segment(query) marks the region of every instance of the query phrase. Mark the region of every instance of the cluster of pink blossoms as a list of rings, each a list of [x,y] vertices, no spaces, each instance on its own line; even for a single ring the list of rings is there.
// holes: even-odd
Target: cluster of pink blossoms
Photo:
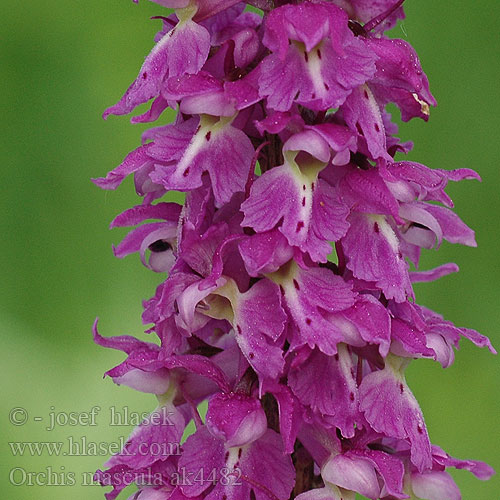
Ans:
[[[400,0],[260,0],[246,3],[235,0],[154,0],[175,13],[157,18],[164,24],[137,77],[120,101],[104,114],[124,115],[153,98],[149,111],[132,119],[132,123],[156,121],[168,107],[177,111],[175,122],[147,130],[141,145],[104,178],[94,180],[103,189],[114,189],[130,174],[143,202],[115,217],[111,227],[136,226],[114,250],[119,258],[138,251],[145,267],[167,276],[144,306],[143,321],[159,337],[159,344],[127,336],[104,338],[94,329],[96,343],[126,352],[126,360],[106,373],[116,382],[157,396],[158,408],[133,431],[124,449],[107,461],[105,471],[98,470],[95,479],[114,488],[105,497],[112,500],[131,482],[139,485],[133,500],[350,500],[358,493],[372,499],[457,500],[461,496],[446,467],[466,468],[482,480],[494,473],[485,463],[455,459],[430,442],[422,413],[405,379],[404,370],[413,358],[431,358],[448,368],[462,336],[495,352],[488,339],[475,331],[458,327],[414,301],[412,282],[434,280],[458,269],[454,263],[423,271],[417,270],[421,248],[439,247],[441,240],[475,246],[474,234],[450,208],[454,205],[444,190],[449,181],[480,178],[472,169],[434,170],[418,163],[395,160],[395,154],[409,152],[412,143],[401,143],[385,104],[396,103],[404,122],[416,116],[425,120],[435,102],[414,49],[405,41],[387,38],[383,32],[404,16]],[[159,200],[169,189],[186,193],[184,205]],[[183,442],[185,427],[193,419],[197,430]],[[208,400],[207,416],[201,418],[197,405]]]

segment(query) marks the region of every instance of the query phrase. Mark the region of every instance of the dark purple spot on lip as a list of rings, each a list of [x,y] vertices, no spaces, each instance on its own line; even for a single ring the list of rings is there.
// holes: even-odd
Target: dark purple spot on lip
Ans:
[[[306,189],[306,185],[303,185],[302,188],[305,192]]]
[[[298,281],[294,279],[293,281],[294,287],[298,290],[300,290],[300,287],[298,282],[296,282]]]
[[[206,141],[210,141],[211,135],[211,131],[208,131],[205,136]]]
[[[402,395],[404,391],[404,387],[402,383],[401,382],[399,389],[400,387],[400,392]]]
[[[254,353],[249,353],[249,357],[250,359],[254,359],[255,355]]]
[[[239,448],[238,453],[238,459],[240,459],[242,454],[242,448]]]
[[[311,325],[312,321],[310,318],[306,318],[306,319],[305,321],[307,325]]]
[[[322,57],[320,49],[318,49],[317,52],[318,58],[321,60]]]
[[[325,89],[328,91],[329,89],[329,85],[328,84],[324,82],[323,84]]]
[[[306,64],[308,61],[308,53],[306,52],[304,52],[304,57]]]
[[[316,93],[312,93],[311,98],[314,99],[316,98]]]
[[[313,181],[311,184],[311,189],[313,192],[315,188],[315,184]]]
[[[365,89],[364,93],[364,97],[367,99],[369,99],[369,95],[367,91]]]
[[[147,79],[148,75],[147,71],[146,73],[145,71],[142,75],[142,77],[144,80]]]
[[[285,294],[285,291],[282,285],[279,285],[280,291],[282,296],[286,295]]]
[[[334,356],[335,360],[338,361],[339,360],[339,356],[337,352]]]
[[[398,254],[399,259],[402,259],[403,257],[402,253],[399,251]]]
[[[374,126],[374,127],[377,132],[380,132],[380,128],[378,124],[376,122]]]
[[[375,233],[379,233],[380,229],[379,230],[379,226],[377,222],[375,222],[374,225],[374,229]]]
[[[421,434],[423,433],[423,429],[421,425],[418,425],[417,428],[418,433]]]
[[[304,196],[302,199],[302,206],[305,206],[306,202],[306,198]]]
[[[304,222],[302,221],[300,221],[297,223],[296,232],[299,232],[304,226]]]
[[[360,124],[358,123],[360,122],[356,122],[356,128],[359,134],[359,135],[364,136],[364,134]]]
[[[229,453],[230,455],[229,451],[226,451],[224,458],[225,461],[227,461],[229,457]]]
[[[237,325],[237,330],[238,334],[242,335],[240,334],[242,334],[242,330],[240,326],[241,325]]]
[[[352,392],[350,392],[349,399],[350,397],[350,401],[354,401],[355,399],[354,393]]]
[[[190,168],[188,166],[188,169],[187,167],[183,173],[183,176],[186,177],[190,174],[189,173]]]

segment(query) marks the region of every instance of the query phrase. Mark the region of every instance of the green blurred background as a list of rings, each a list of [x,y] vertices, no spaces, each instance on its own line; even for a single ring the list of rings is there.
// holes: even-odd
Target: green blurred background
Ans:
[[[100,467],[106,456],[50,456],[46,449],[40,457],[14,456],[7,442],[32,441],[63,442],[66,451],[69,438],[109,444],[128,434],[130,427],[110,426],[110,407],[140,412],[153,410],[155,399],[101,379],[104,371],[122,360],[121,354],[93,346],[90,330],[94,317],[101,316],[101,334],[110,335],[129,333],[145,338],[140,320],[141,300],[152,295],[161,278],[142,268],[137,255],[118,261],[110,249],[125,233],[107,231],[112,217],[137,201],[129,180],[116,192],[101,192],[88,179],[105,174],[139,143],[141,127],[130,125],[126,117],[101,120],[100,113],[120,97],[135,76],[160,23],[148,17],[164,13],[163,8],[145,1],[138,6],[126,0],[47,1],[41,2],[3,2],[1,21],[1,181],[2,280],[0,308],[2,396],[0,414],[2,498],[87,500],[104,498],[101,486],[82,486],[82,475]],[[500,297],[498,168],[497,163],[500,71],[498,63],[500,2],[496,0],[464,1],[406,0],[407,19],[392,34],[406,39],[417,49],[439,105],[428,124],[418,121],[402,125],[401,136],[416,143],[410,158],[436,168],[472,167],[482,174],[483,184],[471,181],[449,187],[459,215],[477,231],[478,249],[444,245],[438,253],[427,252],[422,261],[423,268],[454,260],[462,270],[433,284],[417,285],[417,300],[437,311],[460,326],[472,327],[489,336],[499,349]],[[500,376],[497,358],[464,342],[453,367],[446,370],[429,361],[414,362],[408,370],[408,380],[422,406],[432,440],[457,457],[481,459],[500,469],[498,433]],[[498,498],[499,476],[484,484],[465,472],[453,473],[466,499],[487,500]],[[49,431],[51,412],[89,412],[94,405],[102,407],[93,426],[63,426]],[[14,469],[13,482],[30,483],[23,471],[53,473],[71,483],[69,472],[74,474],[74,486],[40,486],[12,485],[8,475]],[[9,423],[9,410],[18,407],[28,410],[28,423],[19,427]]]

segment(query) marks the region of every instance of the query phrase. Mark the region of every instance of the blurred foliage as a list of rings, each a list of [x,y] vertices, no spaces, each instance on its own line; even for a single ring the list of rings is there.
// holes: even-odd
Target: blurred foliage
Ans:
[[[119,212],[138,202],[129,180],[116,192],[102,192],[90,183],[89,178],[103,175],[139,143],[142,127],[129,125],[127,117],[100,120],[101,111],[116,101],[134,78],[160,23],[147,18],[163,12],[160,6],[144,1],[138,6],[125,0],[70,2],[47,0],[43,2],[3,2],[1,21],[1,121],[2,183],[0,188],[3,274],[0,307],[0,327],[3,341],[1,419],[2,458],[0,470],[4,498],[51,500],[65,499],[86,500],[103,498],[103,488],[81,486],[81,474],[100,468],[106,456],[12,456],[8,441],[59,441],[86,436],[87,441],[111,443],[128,434],[130,427],[109,426],[110,406],[144,412],[154,408],[154,397],[115,386],[101,374],[122,360],[121,354],[95,347],[89,330],[96,315],[102,316],[100,327],[103,335],[132,334],[145,338],[140,320],[141,300],[150,297],[161,279],[142,267],[136,255],[122,261],[114,258],[110,246],[125,234],[107,231],[109,221]],[[407,18],[392,33],[407,40],[417,49],[439,105],[427,125],[420,121],[401,125],[401,136],[416,143],[410,158],[436,168],[472,167],[483,176],[483,184],[470,181],[449,187],[459,215],[477,231],[478,249],[443,244],[439,252],[425,252],[422,269],[452,260],[460,265],[462,271],[432,284],[416,286],[417,300],[461,326],[473,327],[490,337],[499,348],[500,267],[498,261],[500,199],[496,183],[499,179],[496,156],[499,110],[498,19],[500,3],[494,0],[437,2],[432,0],[406,1]],[[414,361],[408,371],[408,379],[424,411],[432,440],[457,457],[485,460],[500,470],[497,423],[500,413],[498,390],[500,379],[497,358],[464,342],[454,366],[445,371],[430,361]],[[17,467],[30,471],[75,472],[75,486],[15,486],[9,483],[9,471]],[[96,404],[102,408],[95,427],[65,426],[47,432],[50,411],[87,412]],[[498,497],[499,478],[483,484],[466,472],[453,473],[466,499],[487,500]],[[23,426],[9,425],[8,414],[13,407],[27,408],[30,420]]]

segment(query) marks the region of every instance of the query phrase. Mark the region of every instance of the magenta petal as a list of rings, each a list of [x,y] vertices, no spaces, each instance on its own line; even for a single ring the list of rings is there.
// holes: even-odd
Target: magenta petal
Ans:
[[[216,201],[219,206],[229,201],[234,193],[244,191],[254,152],[250,139],[240,130],[232,126],[228,123],[207,121],[202,123],[184,151],[181,157],[175,166],[166,166],[157,165],[151,176],[152,180],[168,189],[184,191],[189,191],[202,185],[202,172],[208,171]]]
[[[374,281],[383,291],[387,298],[393,298],[399,302],[405,301],[407,296],[413,296],[411,284],[408,273],[408,265],[405,261],[399,248],[399,241],[391,227],[383,216],[359,214],[354,213],[349,216],[348,220],[351,225],[346,235],[341,241],[347,259],[347,267],[353,271],[354,276],[367,281]]]
[[[267,279],[261,279],[245,293],[241,295],[235,313],[235,322],[237,326],[240,322],[249,330],[259,330],[271,339],[276,340],[280,337],[286,323],[287,317],[281,306],[281,297],[278,286],[274,283]]]
[[[188,73],[195,73],[200,70],[207,58],[210,46],[209,34],[205,28],[189,20],[181,22],[161,38],[146,59],[139,72],[137,79],[133,82],[119,102],[105,111],[104,119],[110,114],[121,115],[130,113],[137,106],[160,94],[161,85],[166,76],[178,76]]]
[[[327,142],[312,128],[294,134],[287,140],[283,146],[283,152],[292,151],[306,152],[324,163],[328,162],[330,158],[330,151]]]
[[[182,272],[173,273],[162,283],[157,287],[155,296],[143,303],[144,308],[143,319],[143,323],[156,323],[169,317],[176,311],[176,300],[188,286],[200,280],[197,276],[192,274]]]
[[[281,306],[281,297],[278,286],[266,279],[261,279],[245,293],[241,295],[234,310],[234,325],[237,342],[248,361],[260,375],[274,379],[278,377],[284,366],[284,361],[281,347],[275,343],[283,331],[286,323],[287,317]]]
[[[428,357],[434,357],[435,354],[433,350],[427,347],[427,340],[425,334],[402,320],[396,318],[392,318],[391,325],[391,333],[393,340],[400,344],[403,348],[403,352],[399,352],[401,347],[393,346],[392,351],[402,356],[414,355]]]
[[[304,251],[308,253],[313,261],[318,262],[325,262],[332,249],[330,242],[335,242],[345,236],[349,226],[347,219],[349,212],[348,206],[341,200],[339,191],[322,179],[318,179],[313,196],[311,221],[306,241],[299,247]]]
[[[211,274],[213,267],[214,257],[220,245],[228,235],[229,229],[225,223],[210,226],[209,229],[202,234],[188,221],[184,221],[181,232],[181,238],[179,244],[180,253],[182,254],[182,260],[186,262],[191,268],[202,276],[207,277]]]
[[[305,77],[302,62],[299,53],[291,49],[285,60],[281,60],[278,54],[272,54],[265,58],[260,65],[261,77],[259,81],[259,93],[262,97],[266,97],[268,107],[279,112],[285,112],[291,109],[295,97],[302,87],[310,86]]]
[[[356,212],[391,215],[397,219],[400,208],[400,205],[381,177],[381,172],[374,169],[365,171],[358,169],[347,174],[341,181],[340,186],[344,201],[351,206],[353,206]]]
[[[325,268],[316,267],[307,269],[300,269],[296,277],[299,285],[298,291],[301,298],[316,307],[331,312],[337,312],[345,309],[353,305],[355,300],[356,295],[352,290],[352,285]]]
[[[473,460],[462,460],[452,457],[434,444],[432,452],[434,461],[445,467],[453,467],[457,469],[464,469],[469,471],[481,480],[488,480],[495,472],[493,468],[484,462]]]
[[[460,169],[448,170],[439,170],[446,178],[450,180],[455,182],[467,179],[473,179],[481,181],[480,175],[475,171],[471,169],[467,168],[458,168]]]
[[[220,500],[224,498],[231,500],[250,500],[250,493],[252,489],[256,500],[268,500],[269,496],[279,498],[288,498],[294,484],[295,474],[291,458],[283,453],[283,447],[279,435],[273,431],[268,429],[265,435],[260,439],[243,448],[237,447],[226,449],[223,441],[211,435],[204,425],[196,433],[189,437],[183,447],[183,453],[179,461],[179,470],[184,470],[188,477],[194,478],[197,473],[200,478],[200,471],[205,473],[205,479],[211,471],[215,472],[218,480],[216,486],[205,498],[212,500]],[[198,495],[207,489],[211,482],[207,481],[201,482],[192,481],[181,485],[182,492],[190,497]],[[227,477],[228,481],[220,481],[221,476]]]
[[[354,449],[347,454],[362,457],[371,462],[384,481],[384,485],[380,494],[381,498],[390,495],[399,499],[409,498],[403,491],[404,464],[397,457],[381,451],[368,449],[364,450]]]
[[[459,271],[458,266],[454,263],[447,263],[430,270],[424,271],[418,271],[410,272],[410,278],[412,282],[427,282],[436,280],[448,275]]]
[[[339,163],[337,160],[337,154],[351,151],[356,152],[356,135],[348,127],[332,123],[325,123],[306,127],[312,129],[322,137],[328,144],[333,151],[337,153],[333,160],[334,165],[344,164],[343,162]]]
[[[264,385],[264,391],[272,394],[275,398],[278,404],[280,433],[283,443],[285,453],[291,454],[294,450],[294,444],[302,423],[302,406],[299,401],[294,395],[288,386],[277,383],[269,379]]]
[[[493,347],[489,338],[472,329],[464,328],[460,328],[460,333],[474,344],[479,347],[487,347],[492,354],[497,354],[497,352],[494,347]]]
[[[184,354],[181,356],[172,356],[166,357],[163,361],[166,367],[170,369],[177,368],[182,368],[193,374],[200,375],[214,382],[222,391],[227,392],[229,389],[229,382],[225,373],[213,360],[200,355],[188,354]]]
[[[98,323],[98,319],[96,319],[93,326],[93,338],[95,343],[103,347],[120,350],[130,355],[135,350],[152,347],[153,346],[157,348],[154,344],[141,341],[135,337],[126,335],[122,336],[108,337],[104,337],[99,334],[97,327]]]
[[[181,113],[194,115],[201,114],[205,114],[223,117],[232,117],[236,112],[236,107],[223,90],[203,95],[197,95],[185,97],[182,101],[179,108]]]
[[[190,285],[176,298],[179,314],[177,319],[181,322],[188,332],[192,333],[205,324],[209,319],[208,317],[202,314],[198,313],[197,308],[198,304],[205,299],[220,286],[221,286],[226,282],[225,278],[221,278],[214,283],[210,283],[210,287],[203,287],[203,280],[198,280]],[[200,320],[202,324],[199,324]]]
[[[152,159],[162,162],[173,162],[181,159],[186,149],[189,145],[195,133],[199,126],[199,119],[192,118],[179,123],[154,128],[147,131],[143,136],[143,140],[153,140],[154,142],[148,145],[148,153]]]
[[[300,130],[304,127],[304,122],[300,115],[289,112],[280,112],[278,111],[269,113],[264,119],[255,123],[257,129],[262,136],[266,132],[277,134],[288,128],[292,128]]]
[[[199,22],[206,19],[214,16],[219,13],[224,11],[239,3],[241,0],[204,0],[196,2],[198,5],[198,9],[194,17],[195,20]]]
[[[175,100],[180,100],[187,96],[195,96],[208,94],[223,90],[223,85],[221,81],[206,71],[201,71],[196,74],[189,74],[168,78],[165,83],[162,89],[162,94],[166,99]]]
[[[261,100],[261,98],[258,92],[258,84],[259,68],[256,69],[241,79],[231,82],[226,82],[224,85],[224,93],[227,98],[237,110],[243,110],[255,104]]]
[[[366,140],[367,146],[370,153],[374,159],[382,158],[392,162],[392,157],[387,153],[386,146],[386,134],[380,108],[368,86],[364,85],[353,90],[346,100],[342,107],[346,122],[353,131],[357,130],[359,135]]]
[[[242,205],[242,210],[245,215],[242,224],[244,226],[250,226],[258,232],[264,232],[273,229],[282,217],[284,226],[295,226],[299,216],[295,209],[296,205],[295,201],[299,197],[300,190],[292,173],[285,164],[270,170],[256,180],[253,184],[251,189],[250,196]]]
[[[356,424],[360,422],[358,406],[359,405],[357,384],[353,376],[354,368],[350,353],[345,346],[339,346],[337,356],[328,356],[316,350],[311,355],[306,363],[297,369],[290,372],[288,378],[289,386],[302,404],[309,406],[317,413],[330,416],[329,421],[339,428],[344,437],[353,437]],[[317,381],[322,380],[320,385]]]
[[[345,55],[341,56],[336,53],[329,44],[325,43],[308,53],[300,50],[291,45],[284,60],[275,53],[268,56],[261,64],[261,78],[259,84],[260,95],[267,98],[267,104],[271,109],[282,112],[290,109],[294,101],[314,110],[318,110],[340,106],[357,86],[366,82],[375,71],[374,58],[370,50],[355,38],[350,43],[344,47]]]
[[[176,203],[170,203],[162,202],[155,205],[139,205],[125,211],[118,215],[110,224],[110,228],[132,226],[136,225],[148,219],[161,219],[166,221],[170,221],[176,226],[178,222],[182,207],[182,206]]]
[[[256,399],[241,393],[219,394],[213,396],[209,401],[206,417],[206,425],[212,435],[224,440],[227,447],[244,446],[260,438],[267,431],[267,419],[264,411],[261,406],[260,401]]]
[[[404,41],[399,39],[375,38],[370,38],[367,43],[370,48],[378,55],[377,66],[377,72],[374,78],[374,82],[390,87],[405,90],[411,94],[415,94],[421,100],[429,105],[436,106],[436,101],[430,92],[427,78],[421,67],[417,54],[411,45]]]
[[[344,497],[341,491],[335,486],[329,485],[321,488],[314,488],[302,493],[295,498],[298,500],[343,500]]]
[[[131,123],[135,124],[138,123],[146,123],[156,121],[162,113],[169,105],[168,101],[163,98],[162,96],[158,96],[153,102],[151,106],[150,110],[141,115],[135,116],[131,118]]]
[[[486,347],[494,354],[498,353],[493,347],[488,337],[482,335],[476,331],[471,329],[456,327],[452,322],[444,320],[441,315],[439,315],[423,307],[419,307],[424,316],[426,321],[427,333],[429,334],[441,336],[448,343],[458,348],[461,336],[466,337],[478,347]]]
[[[394,6],[396,2],[393,0],[349,0],[354,10],[356,18],[363,23],[367,23],[378,16],[382,16]],[[387,30],[394,26],[398,19],[404,19],[405,17],[402,6],[400,7],[386,19],[385,18],[377,30]]]
[[[250,276],[256,277],[261,274],[274,272],[291,259],[293,255],[293,249],[289,245],[282,233],[277,230],[273,230],[262,233],[257,233],[239,243],[239,249],[244,262],[246,269]]]
[[[375,499],[379,498],[380,490],[378,479],[373,466],[370,462],[361,457],[345,454],[338,454],[327,461],[322,468],[321,475],[324,480],[349,490],[355,491],[371,499]]]
[[[103,486],[113,486],[113,491],[104,494],[106,500],[114,500],[119,495],[122,490],[134,482],[137,476],[130,468],[124,465],[118,465],[105,471],[99,470],[96,471],[93,477],[94,481],[98,482]]]
[[[288,499],[295,482],[295,471],[290,456],[284,453],[281,437],[269,428],[262,438],[252,443],[247,452],[244,451],[241,458],[241,468],[242,474],[249,478],[251,482],[249,486],[256,485],[256,487],[252,488],[255,494],[256,500],[268,500],[270,498]],[[270,496],[266,490],[272,494]]]
[[[379,301],[369,294],[358,295],[358,297],[355,304],[350,308],[340,313],[345,319],[354,324],[362,339],[369,344],[378,344],[379,348],[380,354],[385,357],[389,350],[391,338],[390,319],[387,309]]]
[[[430,204],[426,204],[424,209],[428,212],[437,220],[443,232],[443,238],[452,243],[458,243],[472,247],[476,247],[475,235],[474,231],[467,226],[458,216],[448,208]]]
[[[330,270],[323,268],[300,269],[295,265],[289,270],[288,279],[281,283],[284,295],[285,302],[298,331],[293,347],[297,347],[308,344],[311,348],[316,346],[325,354],[332,355],[337,352],[337,344],[343,340],[342,333],[331,323],[325,317],[327,312],[337,312],[353,305],[356,295],[352,290],[351,285],[344,282],[342,278],[333,274]]]
[[[462,498],[460,491],[453,479],[446,471],[429,471],[421,474],[414,472],[411,476],[411,483],[414,494],[419,498],[423,498],[429,500],[442,500],[446,498],[448,500],[461,500]]]
[[[118,465],[126,465],[137,469],[149,466],[157,460],[164,460],[170,456],[178,454],[178,448],[185,425],[185,420],[181,413],[171,403],[158,408],[149,415],[130,435],[122,451],[118,454],[111,457],[105,464],[108,468]]]
[[[114,190],[120,185],[127,176],[148,165],[152,165],[153,162],[151,157],[147,154],[148,152],[149,145],[140,147],[128,154],[122,163],[116,168],[108,173],[105,178],[97,178],[92,180],[96,185],[103,189],[109,189]]]
[[[369,80],[375,72],[375,63],[376,57],[369,47],[349,32],[346,37],[347,41],[344,46],[342,55],[338,54],[327,45],[323,45],[321,52],[321,81],[319,74],[315,75],[315,80],[320,80],[325,91],[320,94],[322,99],[321,109],[328,107],[338,107],[344,103],[351,93],[356,92],[356,88]],[[320,87],[320,83],[316,82],[315,88]],[[304,98],[300,98],[299,102]]]
[[[164,244],[165,248],[162,247],[157,250],[153,247],[152,252],[155,253],[163,252],[165,250],[170,250],[177,234],[177,226],[166,223],[152,223],[142,225],[131,231],[122,241],[118,246],[113,249],[116,257],[121,258],[135,252],[140,252],[142,263],[148,267],[152,267],[145,262],[145,254],[146,250],[156,243]]]
[[[213,470],[218,472],[224,465],[224,457],[225,451],[224,442],[211,434],[206,426],[202,426],[183,443],[183,451],[179,461],[179,468],[181,472],[185,472],[186,478],[193,478],[197,475],[204,474],[204,478]],[[205,491],[211,483],[207,481],[184,481],[180,478],[179,484],[184,495],[191,497],[199,495]]]
[[[171,378],[167,369],[159,369],[155,371],[146,371],[139,369],[128,369],[127,372],[122,375],[113,376],[112,374],[113,370],[107,372],[108,375],[112,376],[113,380],[117,385],[125,385],[139,392],[161,395],[166,393],[170,386]]]
[[[411,444],[411,460],[420,472],[431,468],[431,448],[422,413],[416,400],[406,383],[403,376],[390,365],[395,362],[390,356],[386,360],[386,365],[383,370],[372,372],[364,377],[360,387],[360,408],[364,413],[367,420],[375,431],[383,433],[387,436],[402,439],[408,439]]]

